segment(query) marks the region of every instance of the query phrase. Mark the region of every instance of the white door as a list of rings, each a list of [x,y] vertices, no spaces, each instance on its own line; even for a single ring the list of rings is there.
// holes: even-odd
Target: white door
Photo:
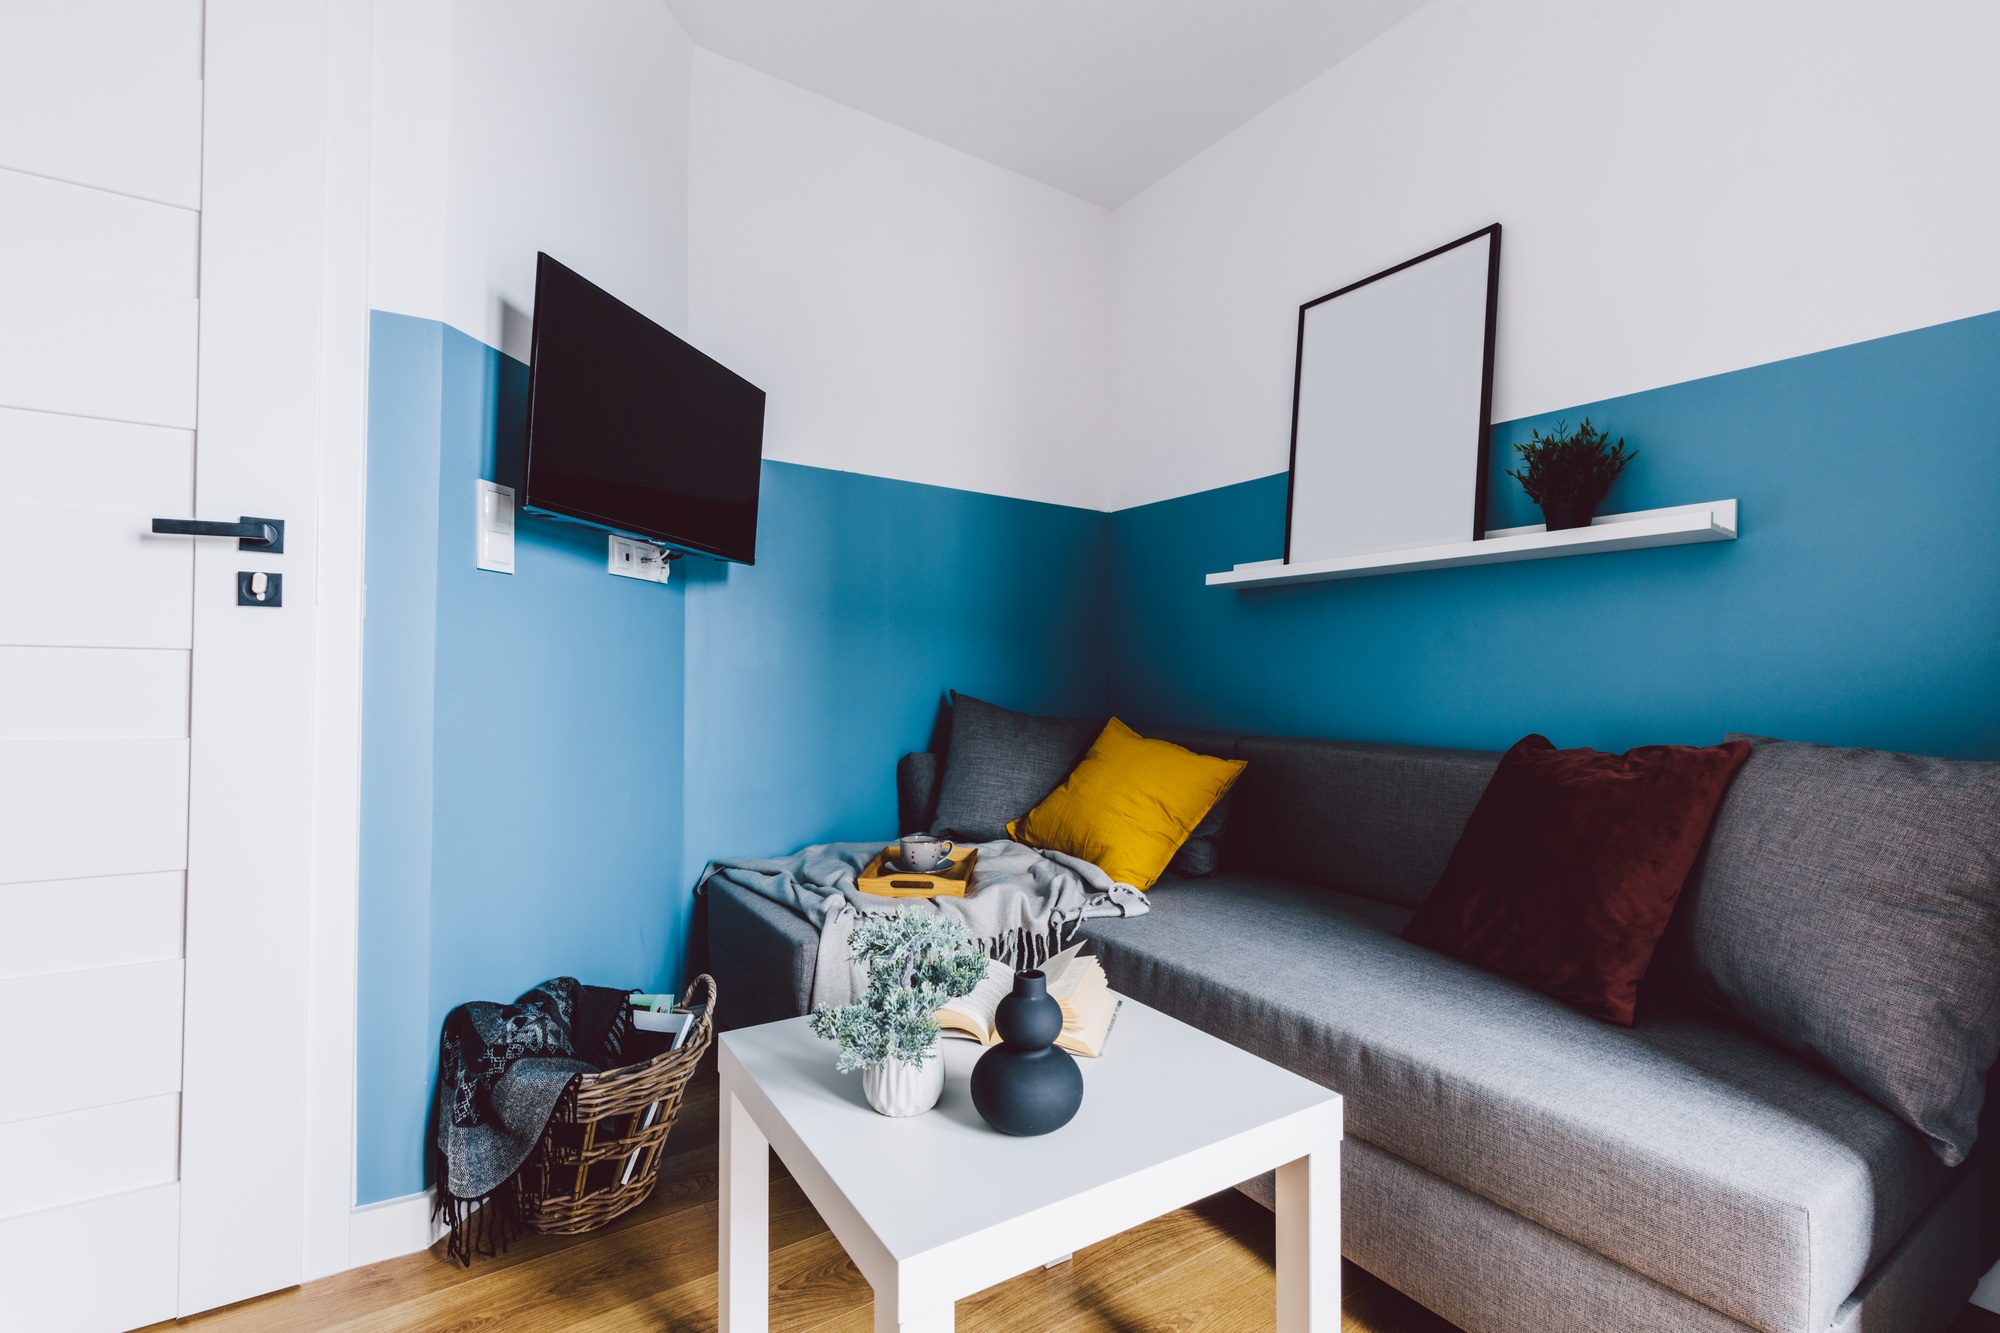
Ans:
[[[0,1056],[0,1327],[127,1329],[297,1282],[301,1264],[306,926],[310,850],[314,528],[327,36],[322,0],[0,0],[0,1008],[11,1036]],[[282,555],[239,550],[235,541],[152,534],[154,517],[234,520],[245,514],[286,520]],[[238,571],[281,577],[279,597],[239,607]]]

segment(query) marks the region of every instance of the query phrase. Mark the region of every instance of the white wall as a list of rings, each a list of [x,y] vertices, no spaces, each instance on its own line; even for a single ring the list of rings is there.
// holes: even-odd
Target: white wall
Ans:
[[[1609,5],[1583,0],[1438,0],[1118,210],[1114,222],[1115,445],[1106,486],[1110,507],[1125,507],[1285,470],[1297,304],[1496,220],[1504,224],[1495,420],[1504,420],[2000,309],[2000,78],[2000,8],[1979,0],[1924,0],[1891,6],[1862,0],[1688,0],[1670,5]]]
[[[1040,500],[1100,507],[1100,462],[1109,432],[1108,301],[1110,214],[1094,205],[709,53],[696,51],[690,177],[690,296],[693,342],[768,391],[765,450],[774,459]]]
[[[687,148],[691,43],[662,0],[581,0],[556,6],[532,0],[377,0],[375,31],[374,197],[370,303],[374,308],[436,319],[526,359],[525,323],[507,319],[504,308],[532,315],[536,251],[545,250],[654,319],[678,331],[687,328]]]

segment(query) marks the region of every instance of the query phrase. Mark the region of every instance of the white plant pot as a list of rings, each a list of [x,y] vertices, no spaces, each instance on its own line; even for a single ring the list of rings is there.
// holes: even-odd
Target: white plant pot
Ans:
[[[862,1070],[863,1089],[870,1105],[881,1114],[892,1117],[908,1117],[926,1112],[934,1107],[940,1099],[945,1079],[945,1068],[941,1052],[934,1047],[922,1065],[913,1065],[897,1059],[865,1065]]]

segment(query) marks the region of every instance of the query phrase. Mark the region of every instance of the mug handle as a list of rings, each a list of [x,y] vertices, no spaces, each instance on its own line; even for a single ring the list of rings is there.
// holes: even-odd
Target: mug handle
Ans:
[[[944,840],[941,844],[940,851],[943,858],[948,862],[952,853],[955,849],[955,843],[949,840]]]

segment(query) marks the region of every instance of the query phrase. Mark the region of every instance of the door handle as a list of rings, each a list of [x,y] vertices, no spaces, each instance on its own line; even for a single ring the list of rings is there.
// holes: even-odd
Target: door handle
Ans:
[[[185,519],[157,518],[152,520],[152,532],[158,534],[238,538],[239,550],[253,550],[276,554],[284,552],[284,521],[244,516],[236,523]]]

